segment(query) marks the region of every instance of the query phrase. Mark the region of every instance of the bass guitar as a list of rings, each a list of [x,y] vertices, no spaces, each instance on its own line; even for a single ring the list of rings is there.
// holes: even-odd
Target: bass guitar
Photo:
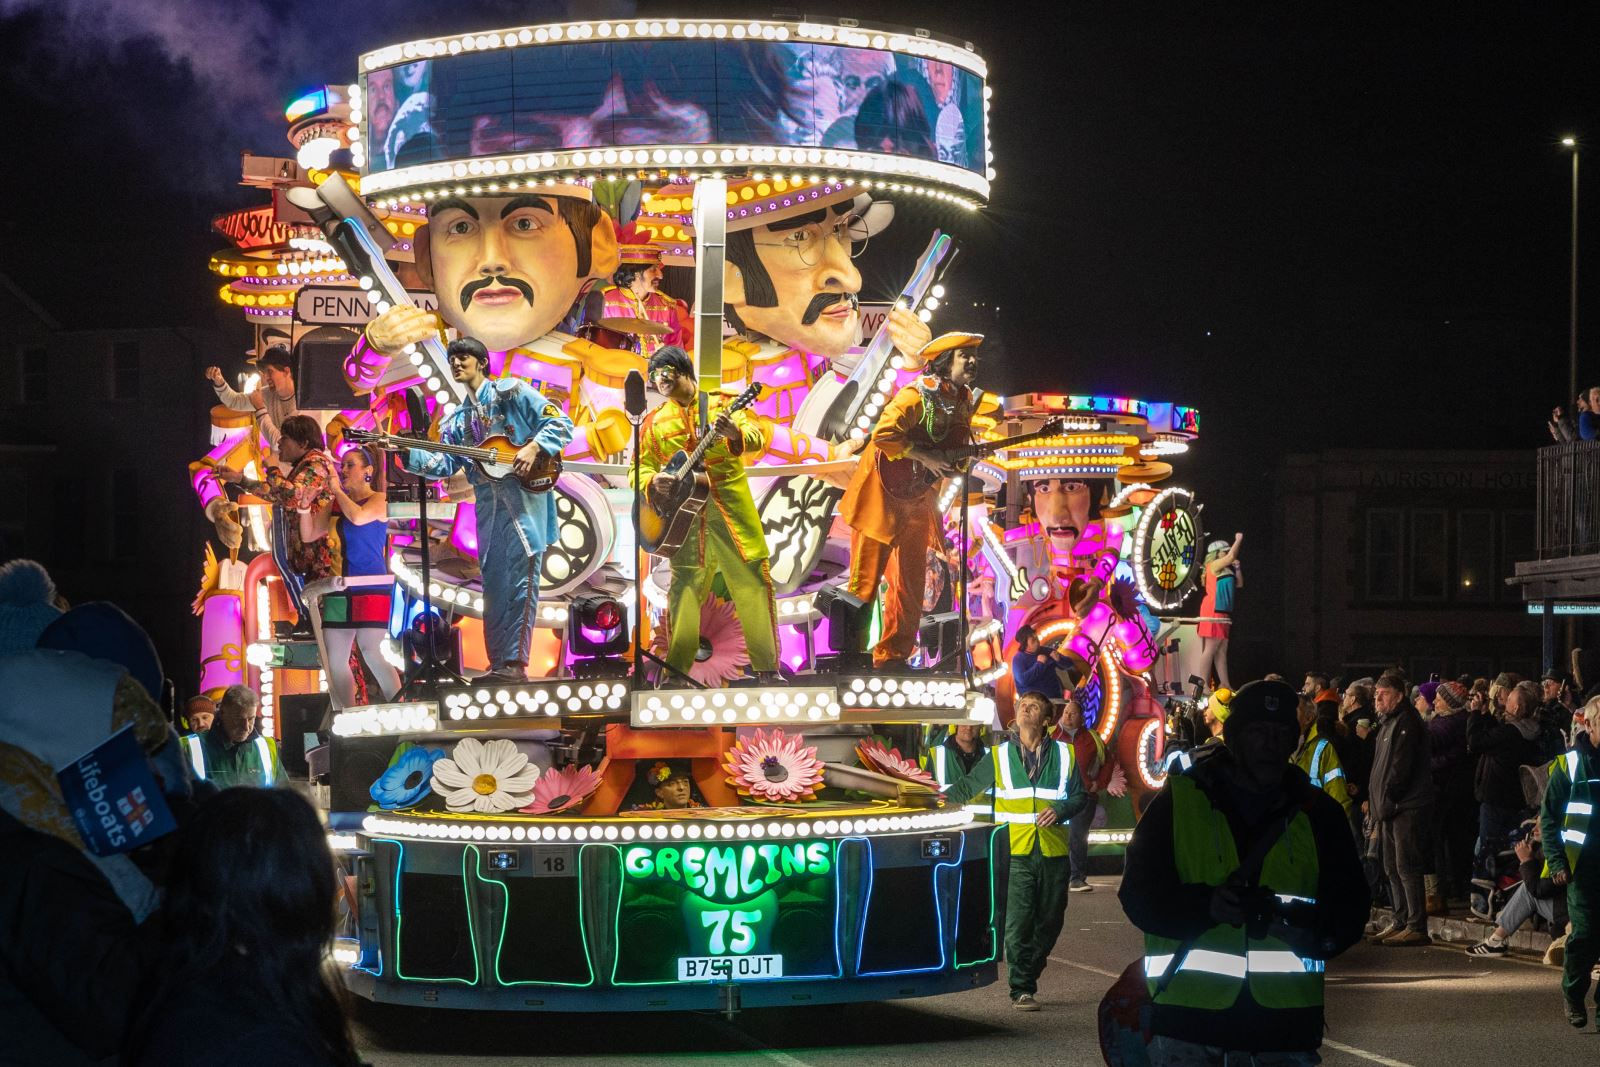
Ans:
[[[512,465],[521,447],[502,435],[490,436],[479,446],[453,445],[430,440],[399,437],[351,427],[344,430],[344,436],[353,442],[373,444],[385,449],[396,450],[412,448],[459,456],[473,460],[480,471],[488,478],[498,480],[510,478],[518,482],[524,490],[533,493],[549,492],[554,487],[562,471],[562,457],[539,450],[531,470],[525,474],[518,474]]]
[[[944,480],[942,476],[910,456],[892,459],[879,452],[877,460],[877,469],[886,492],[892,497],[902,500],[916,500]],[[933,453],[964,474],[976,460],[998,451],[1030,441],[1063,433],[1066,421],[1058,416],[1048,420],[1037,430],[999,440],[963,446]]]
[[[674,453],[660,472],[676,477],[675,489],[665,495],[641,492],[636,495],[634,506],[641,547],[650,553],[670,558],[682,547],[695,520],[702,512],[710,496],[710,479],[703,469],[704,454],[718,435],[708,430],[692,453],[681,449]],[[723,409],[722,413],[730,416],[758,399],[763,385],[753,381],[741,394]]]

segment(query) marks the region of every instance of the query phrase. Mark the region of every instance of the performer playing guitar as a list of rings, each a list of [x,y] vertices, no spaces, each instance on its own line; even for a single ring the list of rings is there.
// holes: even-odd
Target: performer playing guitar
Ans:
[[[768,562],[768,549],[740,456],[762,446],[761,430],[746,412],[717,412],[708,431],[721,439],[704,452],[704,473],[710,480],[710,502],[693,523],[681,548],[670,559],[668,665],[686,675],[699,648],[701,607],[714,577],[721,576],[742,627],[752,670],[764,681],[778,681],[774,597]],[[647,415],[641,427],[639,478],[648,495],[659,502],[676,494],[677,478],[662,469],[678,450],[694,451],[699,393],[691,360],[681,348],[664,345],[649,362],[649,380],[666,401]],[[722,406],[716,398],[710,398],[713,411]]]
[[[485,345],[473,338],[461,338],[449,343],[448,358],[454,378],[467,388],[467,399],[440,424],[440,442],[447,445],[478,445],[499,435],[523,443],[511,463],[515,477],[490,477],[479,463],[465,456],[434,451],[421,444],[407,450],[405,467],[427,477],[442,478],[463,469],[474,486],[478,545],[484,597],[484,628],[492,680],[524,681],[537,601],[544,547],[558,535],[553,494],[528,492],[518,479],[531,475],[543,456],[558,456],[574,434],[573,422],[528,383],[516,378],[487,379],[489,359]]]
[[[931,340],[920,355],[928,361],[926,374],[897,392],[885,407],[840,506],[840,514],[852,529],[849,593],[871,602],[887,569],[890,579],[884,603],[883,637],[873,650],[874,667],[904,667],[913,651],[922,614],[927,550],[936,538],[939,521],[936,481],[914,495],[898,496],[886,487],[880,456],[892,461],[908,458],[942,478],[959,473],[949,456],[969,444],[975,401],[970,384],[975,377],[981,334],[949,333]]]

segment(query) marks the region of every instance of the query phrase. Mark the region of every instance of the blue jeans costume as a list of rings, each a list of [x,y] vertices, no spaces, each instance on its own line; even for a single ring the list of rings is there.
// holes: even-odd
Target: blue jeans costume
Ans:
[[[543,550],[558,534],[553,493],[529,494],[513,478],[489,479],[470,459],[415,448],[408,450],[405,465],[410,470],[428,477],[442,478],[464,469],[474,489],[480,569],[484,596],[485,643],[492,671],[518,670],[526,664],[537,603]],[[440,425],[440,438],[443,443],[476,445],[498,434],[520,445],[533,441],[548,455],[559,454],[573,437],[573,422],[529,384],[516,378],[487,381]]]

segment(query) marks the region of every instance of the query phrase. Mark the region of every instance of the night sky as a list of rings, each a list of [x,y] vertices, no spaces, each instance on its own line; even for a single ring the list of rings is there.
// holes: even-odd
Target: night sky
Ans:
[[[1179,470],[1206,493],[1217,532],[1268,528],[1266,481],[1280,453],[1338,447],[1537,447],[1545,414],[1565,393],[1569,163],[1558,138],[1585,129],[1600,146],[1600,80],[1592,77],[1593,5],[1452,5],[1324,5],[1067,2],[1036,18],[995,3],[931,5],[879,1],[870,21],[919,26],[975,43],[991,64],[998,190],[987,213],[957,219],[965,247],[936,329],[976,328],[997,340],[984,374],[992,387],[1115,391],[1201,407],[1203,439]],[[213,214],[260,199],[233,184],[240,149],[287,155],[281,108],[309,84],[350,81],[361,49],[434,32],[486,29],[578,13],[623,15],[630,7],[502,3],[190,3],[78,0],[45,5],[0,0],[0,90],[10,105],[3,147],[10,194],[0,224],[0,266],[68,325],[237,323],[217,301],[205,257],[223,244],[207,231]],[[1587,223],[1580,353],[1600,327],[1600,230]],[[771,7],[723,3],[639,3],[638,12],[657,16],[768,15]],[[904,205],[895,230],[918,248],[939,218],[914,201]],[[876,262],[867,298],[899,285],[901,266]],[[868,11],[832,3],[805,6],[813,17]],[[1587,171],[1600,184],[1600,152]],[[1579,375],[1600,381],[1592,360]]]

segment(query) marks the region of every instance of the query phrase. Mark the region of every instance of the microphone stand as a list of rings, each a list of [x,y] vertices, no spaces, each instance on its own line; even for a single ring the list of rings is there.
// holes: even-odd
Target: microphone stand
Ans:
[[[431,535],[427,508],[428,480],[425,475],[415,473],[418,507],[418,534],[421,552],[420,574],[421,598],[423,605],[422,621],[423,645],[421,662],[414,668],[407,662],[406,679],[396,699],[415,699],[422,694],[437,699],[439,687],[446,682],[465,685],[465,679],[446,668],[436,654],[437,626],[444,623],[434,612],[431,593]],[[419,431],[414,423],[411,428],[413,435]],[[404,639],[402,635],[402,652],[404,648]]]

